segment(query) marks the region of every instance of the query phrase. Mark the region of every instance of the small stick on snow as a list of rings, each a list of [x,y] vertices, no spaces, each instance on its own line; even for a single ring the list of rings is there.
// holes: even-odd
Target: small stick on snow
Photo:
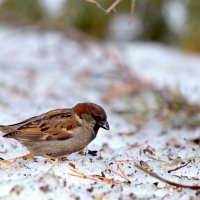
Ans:
[[[161,181],[173,186],[178,187],[190,189],[195,190],[200,190],[200,186],[196,185],[192,186],[179,184],[171,181],[159,176],[159,175],[153,172],[146,169],[145,169],[135,162],[134,161],[134,166],[147,174]]]
[[[114,170],[112,169],[110,169],[112,172],[121,177],[127,181],[129,182],[125,177]]]
[[[130,179],[128,178],[121,168],[117,161],[114,159],[115,163],[119,169],[125,179],[130,183],[131,183]]]
[[[98,179],[96,179],[96,178],[84,175],[81,175],[68,173],[68,175],[81,178],[86,179],[93,180],[94,181],[98,181]]]
[[[170,173],[174,171],[176,171],[184,167],[185,167],[190,163],[191,163],[192,160],[189,160],[187,163],[176,168],[169,170],[168,169],[168,173]]]
[[[116,181],[112,179],[109,179],[105,177],[97,175],[98,176],[94,177],[86,175],[85,174],[80,172],[75,169],[72,169],[70,170],[76,174],[68,173],[68,175],[80,178],[87,179],[95,181],[101,181],[107,184],[116,185],[122,183],[117,181]]]

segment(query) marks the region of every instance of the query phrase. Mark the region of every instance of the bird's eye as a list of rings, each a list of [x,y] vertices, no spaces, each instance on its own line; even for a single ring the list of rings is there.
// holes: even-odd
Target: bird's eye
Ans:
[[[100,121],[101,120],[99,116],[94,114],[93,117],[96,121]]]

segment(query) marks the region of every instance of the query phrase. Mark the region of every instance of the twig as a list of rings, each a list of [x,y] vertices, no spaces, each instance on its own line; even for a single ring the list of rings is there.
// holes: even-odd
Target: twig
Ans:
[[[108,14],[113,10],[117,7],[116,6],[123,0],[117,0],[106,10],[106,14]]]
[[[68,173],[68,175],[81,178],[86,179],[92,180],[95,181],[101,181],[107,184],[115,185],[120,184],[123,182],[116,181],[112,179],[108,179],[108,178],[102,176],[96,175],[96,177],[94,177],[86,175],[85,174],[80,172],[75,169],[72,169],[70,170],[76,174]]]
[[[57,180],[61,179],[61,177],[60,176],[55,174],[54,169],[53,171],[54,167],[58,164],[58,159],[56,159],[51,166],[40,178],[40,180],[44,179],[45,177],[49,175],[53,177]]]
[[[192,186],[179,184],[171,181],[159,176],[159,175],[155,173],[150,171],[143,168],[138,164],[135,162],[134,161],[134,166],[147,174],[161,181],[173,186],[178,187],[190,189],[195,190],[200,190],[200,186],[196,185]]]
[[[97,175],[98,179],[104,182],[105,183],[115,185],[116,185],[123,183],[119,181],[115,181],[114,179],[109,179],[105,177]]]
[[[84,0],[86,1],[95,5],[96,5],[97,9],[98,8],[105,13],[108,14],[112,11],[115,11],[116,6],[123,0],[117,0],[112,3],[107,9],[103,8],[101,4],[95,0]]]
[[[84,0],[90,3],[94,4],[102,11],[106,13],[106,9],[103,8],[97,1],[93,0]]]
[[[127,181],[127,180],[124,176],[120,174],[116,171],[112,169],[110,169],[112,172],[121,177]]]
[[[122,174],[125,180],[126,179],[130,184],[131,182],[129,178],[128,178],[121,168],[117,161],[114,159],[115,163],[119,169]]]
[[[131,3],[130,16],[130,17],[133,16],[134,11],[135,7],[135,4],[136,0],[132,0]]]
[[[76,177],[82,178],[85,179],[89,179],[94,181],[98,181],[98,179],[88,176],[84,175],[81,175],[68,173],[68,175],[70,175]]]
[[[85,176],[83,175],[85,174],[78,171],[75,169],[71,169],[71,171],[77,173],[79,175]]]
[[[169,170],[168,169],[168,173],[170,173],[174,171],[176,171],[186,166],[190,163],[191,163],[192,160],[189,160],[187,163],[176,168]]]
[[[118,160],[119,163],[126,163],[132,161],[130,160]]]

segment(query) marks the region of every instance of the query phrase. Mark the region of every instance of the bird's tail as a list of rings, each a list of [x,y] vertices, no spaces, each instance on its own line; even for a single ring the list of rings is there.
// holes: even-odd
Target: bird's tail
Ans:
[[[5,127],[4,125],[0,125],[0,131],[2,131],[2,133]]]
[[[13,128],[11,126],[1,125],[0,126],[0,131],[4,133],[9,133],[13,131]]]

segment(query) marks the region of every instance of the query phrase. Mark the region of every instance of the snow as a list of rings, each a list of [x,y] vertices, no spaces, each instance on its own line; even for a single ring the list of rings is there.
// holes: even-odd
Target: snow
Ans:
[[[142,44],[138,43],[134,45],[127,45],[123,50],[125,60],[131,63],[126,63],[129,65],[133,65],[133,69],[141,76],[147,80],[154,81],[158,85],[163,86],[161,87],[169,86],[175,89],[178,89],[192,101],[199,101],[199,87],[200,79],[199,81],[200,70],[199,65],[200,67],[200,57],[197,55],[192,55],[180,52],[173,48],[168,47],[161,45],[153,45],[150,43]]]
[[[96,157],[87,154],[87,150],[83,154],[75,153],[68,156],[66,161],[55,162],[39,157],[27,160],[19,159],[11,166],[0,170],[0,198],[7,199],[29,199],[123,199],[146,198],[169,199],[188,199],[196,196],[196,192],[188,189],[177,189],[155,179],[134,167],[133,161],[138,163],[142,160],[147,163],[154,172],[174,182],[191,185],[199,184],[199,172],[200,168],[199,159],[196,159],[185,167],[172,173],[167,173],[168,170],[178,166],[166,166],[161,162],[150,159],[143,151],[148,148],[154,149],[154,157],[170,163],[179,156],[185,162],[191,156],[200,156],[199,147],[191,144],[187,140],[199,136],[199,130],[175,129],[167,128],[156,122],[150,121],[140,131],[113,112],[113,107],[122,105],[117,98],[114,104],[105,104],[100,100],[112,81],[117,79],[116,74],[116,58],[120,59],[132,70],[144,79],[154,81],[158,86],[162,87],[167,85],[181,90],[192,101],[199,101],[200,65],[200,56],[183,53],[175,49],[154,43],[132,43],[122,44],[110,43],[100,44],[92,42],[81,44],[71,38],[67,38],[56,32],[39,32],[36,28],[32,27],[22,29],[0,26],[0,44],[1,48],[0,55],[0,124],[11,124],[27,118],[56,108],[71,107],[79,102],[91,101],[101,105],[106,109],[110,126],[110,131],[99,130],[97,138],[86,148],[92,150],[99,150]],[[0,137],[0,157],[6,159],[21,156],[29,152],[20,144],[14,140]],[[124,183],[113,186],[100,181],[95,181],[74,177],[67,173],[74,173],[70,163],[74,164],[77,170],[89,176],[105,174],[106,178],[111,178]],[[114,160],[130,160],[120,165],[132,183],[127,184],[125,179],[108,170],[113,169],[120,173]]]
[[[187,1],[176,0],[174,1],[170,1],[166,2],[164,7],[163,9],[163,13],[165,17],[165,21],[166,20],[168,25],[171,30],[172,31],[179,35],[181,35],[185,28],[186,22],[188,18],[188,15],[186,7],[187,5]]]

